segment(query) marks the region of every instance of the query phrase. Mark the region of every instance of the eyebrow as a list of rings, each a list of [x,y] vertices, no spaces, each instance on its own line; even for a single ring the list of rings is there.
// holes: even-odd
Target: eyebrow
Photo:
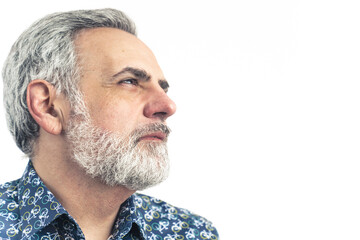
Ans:
[[[145,70],[137,68],[131,67],[126,67],[117,73],[112,76],[111,79],[113,81],[120,76],[127,73],[130,73],[140,80],[147,82],[151,80],[151,77]],[[165,91],[170,87],[169,84],[166,79],[159,79],[158,82],[161,88],[165,90]]]
[[[158,82],[160,86],[163,90],[167,91],[169,87],[170,87],[168,82],[165,80],[159,80]]]
[[[113,80],[122,75],[128,73],[130,73],[136,77],[146,82],[149,81],[150,81],[151,77],[147,72],[141,69],[130,67],[126,67],[119,72],[112,76],[111,79]]]

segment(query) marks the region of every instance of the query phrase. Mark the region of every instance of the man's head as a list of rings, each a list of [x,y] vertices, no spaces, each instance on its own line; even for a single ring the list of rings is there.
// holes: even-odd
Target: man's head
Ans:
[[[21,150],[30,156],[34,154],[34,147],[42,129],[48,134],[63,136],[69,156],[85,168],[88,174],[100,178],[109,185],[124,185],[133,189],[141,189],[163,180],[167,173],[167,152],[165,142],[169,131],[164,123],[167,118],[175,112],[175,105],[166,94],[168,85],[152,52],[136,37],[134,24],[121,12],[111,9],[78,11],[49,15],[32,25],[13,46],[3,70],[4,86],[4,98],[9,128]],[[65,107],[52,107],[49,91],[56,90],[56,96],[64,96],[70,105],[68,113]],[[56,118],[64,121],[52,121]],[[148,179],[137,179],[141,176]]]
[[[4,102],[7,113],[7,120],[10,131],[14,137],[19,148],[27,155],[31,155],[33,150],[33,144],[39,134],[39,126],[30,115],[26,102],[26,93],[28,84],[33,80],[38,79],[44,79],[53,85],[60,92],[71,98],[72,92],[76,87],[79,80],[79,69],[77,65],[77,57],[74,42],[78,32],[84,29],[100,27],[109,27],[121,29],[132,34],[136,35],[135,25],[126,15],[119,11],[112,9],[99,9],[101,10],[77,11],[51,14],[39,20],[29,27],[19,38],[14,44],[3,68],[4,94]]]

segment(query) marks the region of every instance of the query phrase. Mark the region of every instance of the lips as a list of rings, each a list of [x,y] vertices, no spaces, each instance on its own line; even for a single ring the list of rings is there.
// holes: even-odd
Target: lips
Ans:
[[[168,135],[162,132],[156,132],[154,133],[147,134],[143,136],[140,139],[139,137],[139,141],[145,140],[152,141],[164,141],[166,138],[167,136]]]

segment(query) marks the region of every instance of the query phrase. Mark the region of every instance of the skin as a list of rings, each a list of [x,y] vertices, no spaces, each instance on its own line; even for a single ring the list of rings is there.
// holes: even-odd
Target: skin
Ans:
[[[82,71],[79,87],[82,92],[94,124],[100,128],[121,134],[127,134],[136,128],[145,124],[157,122],[165,122],[168,117],[175,113],[176,106],[166,93],[167,89],[167,84],[160,68],[151,50],[136,37],[119,29],[107,28],[95,28],[81,31],[75,40],[76,47]],[[122,186],[109,187],[101,182],[86,175],[83,170],[69,158],[68,146],[64,134],[71,109],[68,100],[62,94],[58,95],[52,85],[38,78],[30,83],[27,90],[27,101],[30,113],[41,128],[35,151],[35,155],[32,160],[35,168],[40,177],[60,202],[75,219],[80,226],[85,235],[86,239],[108,239],[120,205],[135,192]],[[163,141],[156,137],[148,136],[141,141]],[[138,70],[146,73],[147,77],[139,76]]]

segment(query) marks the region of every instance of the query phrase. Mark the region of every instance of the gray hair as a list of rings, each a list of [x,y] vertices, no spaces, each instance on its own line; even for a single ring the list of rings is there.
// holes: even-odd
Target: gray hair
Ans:
[[[123,12],[113,9],[100,9],[96,10],[82,10],[50,14],[39,20],[29,27],[18,39],[14,44],[5,63],[3,68],[4,94],[4,102],[8,127],[15,140],[17,145],[26,155],[31,156],[33,153],[33,147],[35,142],[39,135],[39,126],[30,114],[27,106],[26,97],[27,86],[32,80],[39,79],[45,80],[52,84],[56,89],[58,93],[62,93],[69,98],[70,102],[73,94],[78,88],[78,84],[80,76],[80,71],[77,65],[77,57],[74,42],[76,35],[80,30],[94,28],[105,27],[116,28],[130,33],[136,35],[135,25]]]

